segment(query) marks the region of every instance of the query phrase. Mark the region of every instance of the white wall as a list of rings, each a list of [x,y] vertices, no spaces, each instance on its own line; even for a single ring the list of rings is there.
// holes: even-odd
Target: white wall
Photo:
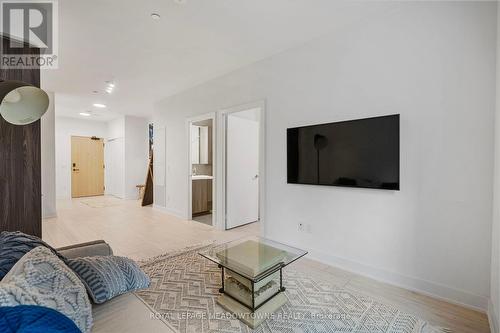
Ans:
[[[147,118],[128,116],[124,116],[108,122],[108,139],[105,153],[106,157],[106,194],[110,194],[120,198],[135,200],[139,198],[139,194],[136,185],[145,184],[146,175],[149,159],[148,126],[149,122]]]
[[[491,300],[488,311],[490,322],[491,331],[495,333],[499,333],[500,303],[500,216],[500,25],[498,21],[500,17],[500,6],[497,9],[497,57],[496,62],[497,66],[496,71],[496,99],[495,122],[494,167],[494,179],[493,210],[491,266],[490,298]]]
[[[56,203],[56,173],[55,140],[55,96],[53,92],[47,92],[50,101],[48,109],[41,120],[41,180],[42,202],[42,218],[48,218],[57,216]]]
[[[56,192],[57,198],[71,198],[71,136],[85,136],[89,137],[94,136],[101,138],[106,138],[107,132],[107,128],[106,123],[97,121],[71,118],[58,116],[55,120],[56,157]]]
[[[126,163],[125,168],[125,199],[139,199],[139,194],[136,185],[145,184],[149,160],[148,127],[149,123],[147,118],[127,116],[125,118],[125,159]]]
[[[419,290],[485,310],[489,296],[491,243],[493,151],[493,130],[495,91],[496,4],[492,2],[401,2],[398,10],[383,17],[361,20],[355,25],[290,51],[285,52],[161,101],[156,107],[154,121],[156,127],[166,127],[166,185],[154,187],[164,200],[155,203],[170,211],[188,213],[186,118],[253,101],[266,99],[266,165],[267,177],[265,223],[265,236],[310,250],[312,257],[415,290]],[[389,114],[401,113],[401,192],[375,190],[293,185],[286,185],[286,127]],[[309,225],[310,233],[299,233],[297,227],[299,222]]]
[[[125,117],[120,117],[107,123],[107,139],[105,147],[105,160],[106,165],[105,182],[106,194],[115,196],[119,198],[125,198],[125,121]]]
[[[125,136],[125,117],[120,117],[115,119],[108,122],[107,125],[107,138],[109,139],[124,138]]]

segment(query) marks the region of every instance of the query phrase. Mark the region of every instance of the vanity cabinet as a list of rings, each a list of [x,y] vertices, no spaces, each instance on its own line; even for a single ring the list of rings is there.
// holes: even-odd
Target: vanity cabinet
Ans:
[[[212,179],[200,179],[198,180],[193,180],[192,185],[192,215],[201,215],[205,213],[209,213],[212,209]]]

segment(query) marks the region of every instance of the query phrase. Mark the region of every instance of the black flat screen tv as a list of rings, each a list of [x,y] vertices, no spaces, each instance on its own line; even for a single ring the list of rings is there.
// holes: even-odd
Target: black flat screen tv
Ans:
[[[301,184],[369,188],[389,190],[400,190],[400,115],[394,115],[384,116],[287,129],[287,178],[289,184]]]

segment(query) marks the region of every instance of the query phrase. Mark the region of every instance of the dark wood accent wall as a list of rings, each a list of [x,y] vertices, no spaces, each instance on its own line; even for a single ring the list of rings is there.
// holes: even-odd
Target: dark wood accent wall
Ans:
[[[0,115],[0,231],[19,231],[40,237],[42,233],[41,226],[41,156],[40,121],[24,126],[17,126],[7,123]],[[7,80],[19,80],[40,87],[40,69],[2,69],[0,61],[0,79]],[[20,54],[36,54],[36,50],[20,50]],[[7,38],[1,37],[3,45],[9,42]]]

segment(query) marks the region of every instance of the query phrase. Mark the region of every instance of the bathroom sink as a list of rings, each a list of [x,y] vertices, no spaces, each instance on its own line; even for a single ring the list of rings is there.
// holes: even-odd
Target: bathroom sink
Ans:
[[[213,179],[213,176],[205,175],[193,175],[192,178],[192,180],[209,180]]]

